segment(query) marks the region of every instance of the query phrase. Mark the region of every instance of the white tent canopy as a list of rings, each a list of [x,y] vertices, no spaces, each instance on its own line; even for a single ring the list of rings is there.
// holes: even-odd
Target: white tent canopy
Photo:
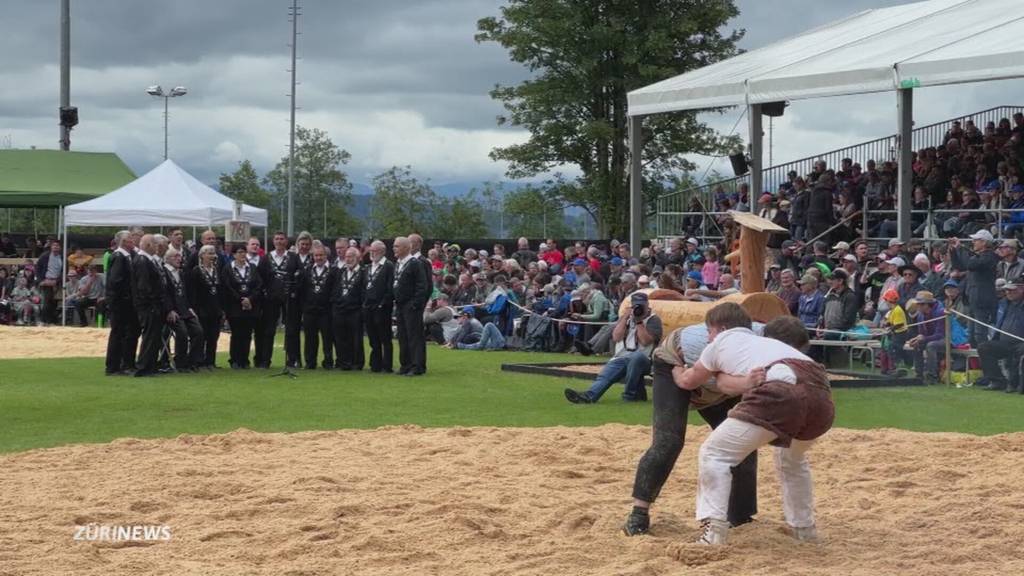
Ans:
[[[146,174],[118,189],[95,199],[64,207],[64,225],[69,226],[201,226],[222,225],[233,219],[234,201],[199,181],[172,161],[168,159]],[[241,218],[254,226],[267,226],[268,215],[265,209],[243,205]]]
[[[930,0],[881,9],[869,10],[703,68],[632,91],[628,94],[629,115],[635,116],[712,107],[742,105],[1002,79],[1024,76],[1024,0]]]

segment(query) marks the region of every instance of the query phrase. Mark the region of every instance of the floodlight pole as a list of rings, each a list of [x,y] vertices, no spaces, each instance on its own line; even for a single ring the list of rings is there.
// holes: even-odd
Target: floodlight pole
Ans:
[[[165,161],[168,159],[168,129],[169,107],[169,103],[170,95],[163,95],[165,105],[164,118],[164,152],[163,157]]]
[[[60,29],[60,109],[64,110],[70,106],[70,0],[61,0]],[[60,127],[60,149],[67,152],[70,148],[70,126],[65,125],[63,118]]]
[[[293,193],[294,175],[295,137],[296,95],[296,81],[297,21],[299,14],[298,0],[293,0],[291,10],[292,30],[291,53],[291,67],[290,71],[291,77],[290,104],[290,132],[289,155],[287,178],[287,196],[288,200],[287,219],[287,233],[289,237],[294,237],[294,197]]]

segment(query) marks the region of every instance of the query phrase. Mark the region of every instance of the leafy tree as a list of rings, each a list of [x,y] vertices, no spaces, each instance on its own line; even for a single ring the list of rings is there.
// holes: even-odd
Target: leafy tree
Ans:
[[[373,178],[374,195],[371,201],[371,230],[373,236],[387,238],[405,235],[416,232],[429,237],[427,230],[432,222],[431,211],[436,202],[436,194],[427,184],[419,182],[411,173],[411,166],[401,167],[394,167]]]
[[[274,230],[281,229],[280,213],[271,209],[271,193],[262,187],[259,176],[248,159],[239,163],[238,169],[230,174],[222,173],[219,178],[219,191],[235,200],[239,200],[249,205],[268,209],[268,226]]]
[[[339,235],[356,235],[362,232],[363,226],[348,214],[346,207],[351,201],[352,186],[341,167],[349,162],[350,154],[333,143],[324,130],[297,127],[293,189],[295,232],[305,230],[328,237]],[[272,201],[274,206],[287,205],[287,193],[288,157],[286,155],[265,177],[264,184],[272,189]]]
[[[603,236],[625,236],[629,217],[627,125],[627,93],[642,86],[734,56],[742,30],[723,35],[720,31],[738,11],[732,0],[639,0],[631,3],[608,0],[509,0],[499,16],[479,20],[477,42],[495,41],[507,49],[512,60],[530,68],[535,77],[515,86],[497,86],[490,94],[502,102],[508,114],[498,118],[498,124],[525,127],[531,135],[527,142],[492,150],[491,158],[509,162],[508,177],[529,177],[574,165],[580,176],[560,179],[552,189],[567,204],[581,207],[593,217]],[[657,195],[658,189],[646,183],[661,182],[673,171],[693,171],[694,165],[682,157],[683,153],[719,155],[736,147],[738,139],[724,138],[698,120],[696,111],[653,116],[645,119],[643,155],[646,195]]]
[[[447,198],[436,193],[427,183],[421,182],[412,175],[411,166],[391,168],[373,179],[374,196],[371,201],[371,228],[373,236],[389,238],[416,232],[431,238],[456,239],[480,238],[487,236],[487,227],[484,221],[484,208],[473,190],[459,197]]]
[[[547,238],[564,238],[568,236],[569,230],[566,224],[563,208],[565,201],[552,191],[550,187],[529,185],[505,194],[502,205],[505,215],[506,229],[510,237]]]

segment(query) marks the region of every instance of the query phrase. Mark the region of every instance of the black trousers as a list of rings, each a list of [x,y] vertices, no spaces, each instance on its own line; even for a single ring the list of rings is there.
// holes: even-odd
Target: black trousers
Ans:
[[[197,317],[193,316],[187,319],[179,318],[178,322],[171,326],[175,343],[174,360],[175,368],[180,371],[203,365],[205,350],[203,336],[203,329]]]
[[[370,353],[369,364],[372,372],[393,372],[393,358],[392,323],[392,304],[388,303],[378,308],[364,310],[365,327],[370,346]]]
[[[202,330],[204,347],[201,365],[211,367],[216,365],[216,356],[221,329],[222,315],[218,314],[216,315],[199,315],[198,320]]]
[[[304,335],[304,341],[305,365],[307,369],[316,367],[319,353],[319,343],[323,342],[324,356],[323,367],[327,369],[333,368],[333,344],[331,320],[331,314],[327,311],[313,311],[304,313],[302,317],[302,324]]]
[[[653,368],[653,423],[652,444],[640,460],[636,473],[632,496],[636,499],[653,503],[659,494],[684,446],[691,392],[677,387],[672,378],[672,365],[655,358]],[[757,452],[755,451],[732,470],[732,490],[729,503],[728,520],[734,524],[742,523],[757,513],[756,485],[757,477]],[[714,429],[725,420],[730,409],[740,401],[738,397],[724,403],[700,410],[701,417]]]
[[[340,310],[336,308],[332,312],[332,319],[336,366],[344,370],[361,370],[365,362],[365,357],[363,345],[363,332],[362,309]]]
[[[96,315],[103,314],[103,306],[101,302],[96,299],[88,298],[79,298],[76,302],[76,311],[80,322],[80,326],[85,327],[88,325],[87,316],[86,312],[89,307],[94,306]]]
[[[301,355],[300,340],[300,336],[302,329],[302,311],[295,299],[290,299],[285,305],[285,340],[286,366],[291,367],[299,367]]]
[[[131,304],[125,303],[120,303],[111,307],[109,311],[110,332],[108,338],[105,369],[108,374],[135,368],[136,349],[138,344],[139,332],[139,319]]]
[[[423,374],[425,370],[425,335],[423,323],[423,308],[411,303],[407,303],[399,308],[396,314],[397,332],[397,337],[399,345],[399,360],[400,366],[399,373],[403,374],[411,372],[417,374]]]
[[[258,367],[267,367],[271,365],[276,334],[282,311],[282,306],[280,302],[269,300],[264,302],[255,335],[255,351],[254,364]]]
[[[229,360],[232,367],[249,367],[250,363],[249,354],[252,343],[253,334],[258,321],[258,317],[250,316],[237,316],[228,318],[229,325],[231,330],[229,349]]]
[[[138,316],[141,333],[141,347],[137,360],[136,367],[137,371],[147,374],[156,372],[158,356],[162,348],[162,343],[163,330],[166,326],[162,311],[158,308],[138,310]]]
[[[1000,338],[1008,338],[1004,340],[983,341],[978,347],[980,360],[984,377],[995,383],[1002,384],[1007,381],[999,365],[1000,360],[1004,359],[1009,377],[1008,387],[1015,388],[1020,386],[1019,364],[1021,354],[1024,350],[1024,345],[1000,334]]]

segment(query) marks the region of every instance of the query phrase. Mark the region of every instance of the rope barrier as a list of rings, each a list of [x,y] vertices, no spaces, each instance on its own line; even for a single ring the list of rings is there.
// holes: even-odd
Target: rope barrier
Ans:
[[[965,319],[969,321],[980,325],[1001,334],[1022,342],[1024,342],[1024,338],[1007,332],[962,313],[952,309],[947,311]]]
[[[616,324],[618,321],[598,322],[555,318],[547,317],[550,321],[558,323],[601,326],[612,325]],[[524,312],[525,315],[533,315],[544,316],[543,314],[539,314],[515,302],[508,300],[507,302]]]

